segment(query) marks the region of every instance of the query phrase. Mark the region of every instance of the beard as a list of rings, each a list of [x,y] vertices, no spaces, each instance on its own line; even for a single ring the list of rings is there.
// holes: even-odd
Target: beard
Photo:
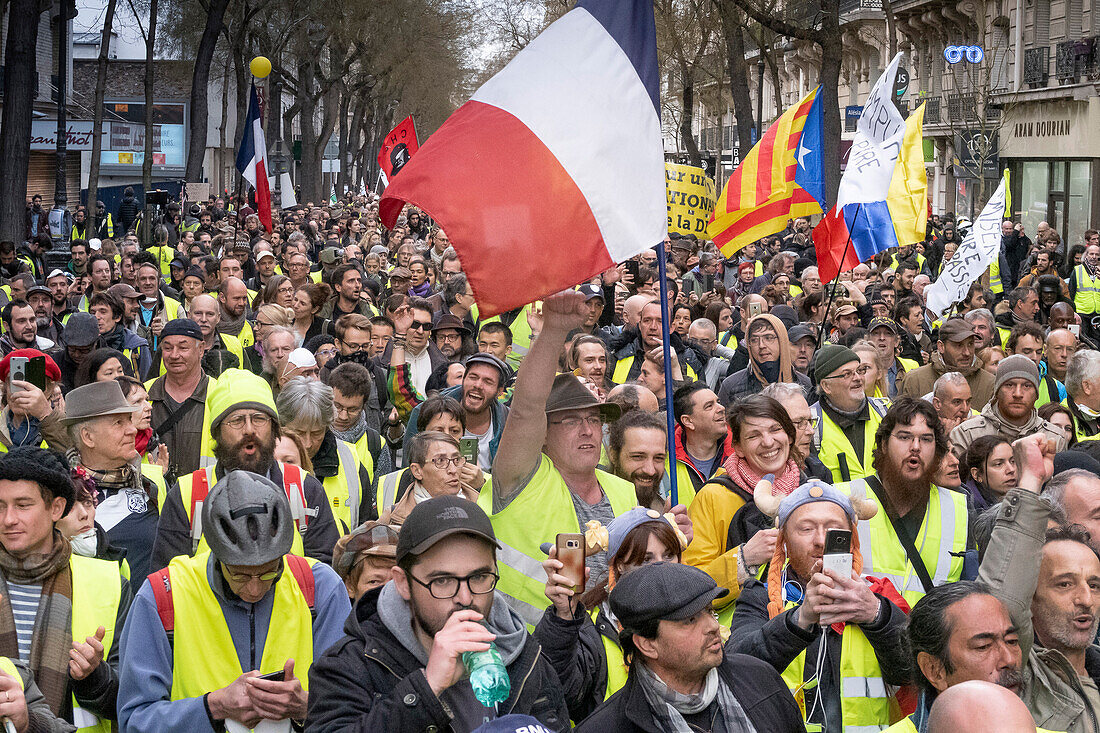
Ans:
[[[939,464],[935,461],[924,467],[924,471],[920,477],[914,480],[904,475],[900,467],[891,456],[884,454],[881,467],[876,467],[884,486],[890,486],[893,490],[897,490],[906,495],[917,494],[927,494],[929,485],[938,470]]]
[[[1042,635],[1061,648],[1079,651],[1088,648],[1096,637],[1097,629],[1100,624],[1100,617],[1093,616],[1091,627],[1085,632],[1073,626],[1072,619],[1079,615],[1092,614],[1092,610],[1087,607],[1074,608],[1072,616],[1068,616],[1064,611],[1048,607],[1047,604],[1033,603],[1033,612],[1037,627],[1041,626],[1044,630]]]
[[[266,442],[251,433],[247,433],[240,439],[232,443],[225,442],[219,438],[216,442],[213,450],[214,456],[218,464],[224,471],[243,470],[266,476],[274,460],[275,436],[271,436]],[[253,456],[243,456],[241,452],[243,448],[252,443],[256,444],[257,450]]]
[[[634,486],[639,506],[663,510],[665,502],[660,492],[661,476],[648,474],[641,471],[635,471],[627,476],[620,467],[616,466],[614,470],[615,474],[631,482]]]

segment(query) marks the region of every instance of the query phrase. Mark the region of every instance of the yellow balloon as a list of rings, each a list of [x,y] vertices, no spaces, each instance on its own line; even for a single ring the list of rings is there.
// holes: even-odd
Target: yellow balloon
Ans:
[[[250,63],[250,70],[254,77],[261,79],[267,77],[270,73],[272,68],[270,60],[264,56],[256,56]]]

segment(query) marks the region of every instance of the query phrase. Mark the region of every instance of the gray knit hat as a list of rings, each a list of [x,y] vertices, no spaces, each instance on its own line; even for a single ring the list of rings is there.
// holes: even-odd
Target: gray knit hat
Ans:
[[[1038,391],[1040,383],[1040,377],[1038,369],[1034,362],[1024,355],[1013,355],[1004,358],[998,363],[994,388],[994,394],[1006,382],[1012,379],[1019,378],[1028,379]]]

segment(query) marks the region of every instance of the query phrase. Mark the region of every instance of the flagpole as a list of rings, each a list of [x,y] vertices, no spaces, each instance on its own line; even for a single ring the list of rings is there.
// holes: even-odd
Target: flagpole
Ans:
[[[670,343],[670,322],[668,302],[668,292],[666,270],[666,255],[663,242],[654,247],[657,253],[662,329],[661,333],[662,341],[666,407],[666,441],[667,439],[671,506],[676,506],[678,502],[677,475],[677,458],[675,446],[675,420],[673,412],[673,385],[671,359],[674,358]]]
[[[825,319],[827,319],[835,296],[835,287],[839,280],[852,240],[852,227],[846,227],[848,231],[848,235],[841,259],[838,264],[837,273],[833,280],[829,283],[832,285],[822,321],[822,326],[817,336],[817,342],[814,350],[820,349],[823,341],[825,328]],[[858,222],[858,217],[861,211],[862,203],[858,203],[855,214],[853,218],[853,225]],[[843,211],[841,211],[841,216],[843,216]]]

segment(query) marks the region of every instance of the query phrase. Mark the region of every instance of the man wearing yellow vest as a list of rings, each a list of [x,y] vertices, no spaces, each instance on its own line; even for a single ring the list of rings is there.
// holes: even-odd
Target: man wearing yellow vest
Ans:
[[[827,483],[813,479],[794,490],[774,507],[759,506],[767,514],[777,511],[777,549],[764,580],[749,579],[742,588],[732,619],[728,651],[751,655],[770,663],[782,676],[801,707],[808,732],[828,729],[877,730],[890,725],[894,699],[889,687],[909,683],[909,660],[903,643],[907,619],[896,591],[885,583],[872,584],[860,577],[858,566],[846,574],[819,567],[828,530],[850,531],[855,538],[858,515],[869,512],[867,501],[856,501]]]
[[[119,653],[116,634],[121,633],[132,598],[129,583],[121,575],[118,563],[72,554],[70,544],[54,526],[70,511],[76,495],[68,467],[58,454],[36,447],[27,446],[15,448],[0,459],[0,590],[0,655],[26,662],[52,711],[82,730],[109,733],[116,717]]]
[[[340,639],[350,607],[347,591],[336,572],[323,563],[290,554],[297,529],[282,487],[257,474],[234,469],[213,486],[201,509],[210,550],[194,557],[178,556],[164,569],[149,576],[138,593],[124,636],[123,684],[118,699],[121,729],[133,733],[162,733],[225,730],[229,720],[251,729],[261,721],[294,721],[300,731],[308,706],[308,676],[312,661]]]
[[[198,324],[203,336],[203,355],[202,360],[204,371],[212,377],[217,378],[225,369],[232,368],[249,369],[241,342],[234,336],[218,332],[221,311],[217,300],[212,296],[203,294],[194,297],[191,302],[189,316]],[[165,369],[162,363],[161,370]]]
[[[520,366],[510,412],[493,463],[492,480],[482,488],[478,504],[490,514],[497,538],[503,546],[498,591],[507,596],[511,606],[529,625],[537,624],[549,602],[544,594],[545,575],[541,568],[543,542],[553,542],[556,534],[579,532],[590,519],[605,524],[637,504],[633,484],[598,469],[602,444],[601,424],[619,417],[619,405],[599,401],[572,373],[555,375],[567,333],[583,323],[586,312],[583,294],[572,290],[549,297],[543,303],[543,329]],[[606,553],[601,552],[586,558],[594,579],[606,573]]]
[[[245,470],[262,475],[284,489],[297,527],[292,552],[329,563],[339,533],[323,487],[317,479],[296,466],[276,461],[273,456],[276,442],[280,434],[277,409],[269,386],[261,377],[240,369],[231,369],[224,372],[210,391],[207,400],[209,422],[208,434],[215,463],[179,477],[178,484],[170,490],[162,508],[157,537],[153,550],[153,566],[164,567],[176,556],[201,554],[207,547],[201,513],[201,508],[211,488],[229,471]]]
[[[255,344],[256,339],[251,325],[248,320],[248,304],[250,300],[249,293],[243,280],[237,277],[230,277],[219,284],[217,297],[220,310],[220,319],[218,325],[218,333],[223,336],[228,336],[239,340],[242,347],[247,348]],[[242,356],[242,368],[246,368],[244,362]]]
[[[1066,371],[1067,406],[1073,415],[1074,427],[1078,441],[1098,439],[1100,435],[1100,352],[1089,349],[1077,350],[1070,358]]]
[[[866,397],[859,358],[851,349],[835,344],[826,344],[817,352],[814,370],[820,400],[810,407],[815,426],[814,445],[817,454],[831,474],[833,482],[846,482],[869,475],[873,470],[871,463],[875,432],[886,410],[886,404],[879,399]]]
[[[659,301],[651,300],[642,307],[636,337],[615,352],[608,367],[613,382],[620,384],[637,379],[641,371],[645,353],[661,347],[662,343],[661,328],[661,309]],[[685,374],[693,379],[701,371],[703,366],[693,350],[684,348],[678,336],[673,335],[673,345],[676,349],[676,354],[683,367]]]
[[[1082,316],[1083,331],[1087,337],[1095,341],[1097,337],[1096,329],[1092,325],[1092,317],[1100,312],[1100,245],[1090,244],[1086,248],[1081,264],[1074,267],[1069,280],[1069,288],[1075,311]]]
[[[136,273],[135,277],[136,287],[143,296],[137,318],[137,333],[148,341],[155,349],[160,348],[159,340],[167,323],[179,317],[181,308],[178,300],[167,296],[160,290],[161,280],[160,267],[149,253],[143,252],[135,257]]]

